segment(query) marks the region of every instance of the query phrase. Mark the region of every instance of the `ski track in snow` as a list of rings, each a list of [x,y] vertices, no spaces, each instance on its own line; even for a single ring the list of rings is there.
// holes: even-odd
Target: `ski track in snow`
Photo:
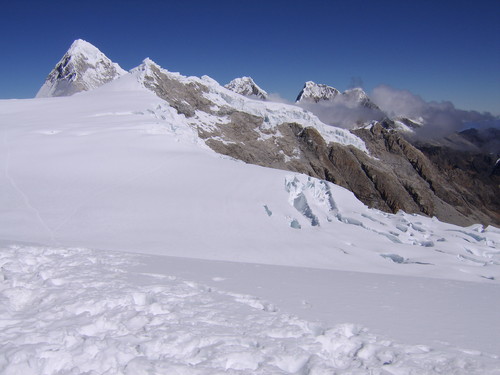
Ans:
[[[139,273],[133,270],[141,261],[140,255],[90,250],[10,245],[0,249],[0,373],[7,375],[16,374],[218,374],[427,374],[500,374],[499,357],[451,348],[445,351],[434,350],[430,347],[402,345],[374,335],[354,324],[343,324],[330,328],[302,320],[282,312],[273,305],[254,297],[226,292],[173,277]]]
[[[29,198],[25,192],[19,187],[15,180],[10,173],[10,167],[11,153],[9,144],[6,138],[6,132],[4,129],[3,136],[3,142],[6,153],[4,169],[4,175],[6,179],[12,187],[20,196],[26,208],[34,213],[37,220],[40,224],[44,231],[46,231],[50,239],[50,243],[55,245],[56,243],[54,234],[51,228],[47,224],[43,218],[40,212],[36,207],[32,205]]]
[[[133,175],[108,187],[89,192],[87,196],[83,198],[80,204],[54,229],[56,233],[62,229],[71,219],[77,215],[80,210],[94,200],[99,196],[105,193],[108,193],[134,181],[152,174],[161,170],[166,167],[165,163],[150,169]],[[54,237],[52,234],[52,240]]]

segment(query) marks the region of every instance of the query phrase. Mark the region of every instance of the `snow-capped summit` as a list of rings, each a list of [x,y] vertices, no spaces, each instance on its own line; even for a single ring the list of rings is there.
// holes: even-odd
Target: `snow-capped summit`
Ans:
[[[335,102],[343,105],[349,108],[355,108],[362,107],[377,110],[379,110],[379,107],[371,101],[367,94],[360,88],[349,89],[341,93],[336,88],[323,84],[318,84],[311,81],[306,82],[295,102],[300,104],[324,102]]]
[[[118,64],[113,62],[94,46],[83,40],[79,39],[74,41],[69,49],[48,76],[44,84],[37,93],[36,98],[43,97],[69,96],[82,91],[87,91],[96,88],[121,76],[127,73]]]
[[[245,77],[237,78],[228,83],[224,87],[232,91],[245,96],[252,97],[257,97],[255,98],[266,100],[268,96],[268,93],[256,84],[251,77]]]
[[[296,100],[297,103],[306,102],[313,102],[317,103],[321,101],[331,101],[340,94],[339,90],[333,87],[322,84],[317,84],[312,81],[307,81],[304,85]]]

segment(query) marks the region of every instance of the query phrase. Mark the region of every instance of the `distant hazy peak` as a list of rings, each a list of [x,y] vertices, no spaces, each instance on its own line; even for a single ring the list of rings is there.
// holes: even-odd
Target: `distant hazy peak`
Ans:
[[[318,84],[312,81],[308,81],[304,85],[295,102],[301,104],[325,102],[333,102],[341,104],[349,108],[356,108],[363,107],[375,110],[380,110],[378,106],[372,102],[362,88],[356,88],[348,89],[342,93],[335,88],[324,84]]]
[[[358,101],[370,98],[368,96],[362,88],[356,87],[358,88],[354,88],[346,90],[343,93],[345,96],[353,99]]]
[[[323,84],[318,84],[312,81],[307,81],[297,97],[296,102],[313,102],[328,101],[333,100],[336,96],[340,94],[339,90],[333,87]]]
[[[243,77],[237,78],[233,80],[224,86],[226,88],[241,95],[252,97],[256,97],[260,99],[267,99],[268,93],[257,85],[251,77]]]
[[[342,94],[344,101],[353,105],[361,106],[367,108],[378,110],[381,109],[374,103],[371,100],[364,90],[358,87],[359,88],[354,88],[346,90]]]
[[[119,65],[113,62],[97,48],[84,40],[79,39],[74,41],[62,58],[48,76],[44,84],[37,93],[36,97],[44,97],[69,96],[79,92],[91,90],[117,78],[126,73]]]

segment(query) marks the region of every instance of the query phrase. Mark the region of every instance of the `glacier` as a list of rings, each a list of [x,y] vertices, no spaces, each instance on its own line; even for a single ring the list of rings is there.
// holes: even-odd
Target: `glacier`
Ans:
[[[302,174],[250,165],[215,153],[198,137],[195,127],[221,120],[202,112],[187,118],[143,85],[154,68],[179,81],[207,86],[206,97],[217,106],[230,106],[268,117],[270,127],[288,117],[323,128],[323,124],[309,113],[291,106],[248,99],[226,89],[207,77],[186,77],[161,69],[148,59],[140,67],[95,88],[68,96],[0,101],[0,327],[0,372],[7,374],[140,373],[203,374],[499,374],[499,329],[500,229],[475,225],[463,228],[431,218],[402,212],[390,214],[366,207],[344,188]]]

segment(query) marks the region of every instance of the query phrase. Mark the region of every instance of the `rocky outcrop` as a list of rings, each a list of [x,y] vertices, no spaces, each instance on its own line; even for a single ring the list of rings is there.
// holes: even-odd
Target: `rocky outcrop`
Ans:
[[[461,212],[469,216],[476,216],[481,217],[483,222],[487,221],[486,217],[492,218],[495,223],[500,223],[500,179],[497,155],[489,153],[476,152],[470,151],[463,151],[447,147],[424,144],[416,144],[420,151],[430,160],[437,170],[439,175],[444,179],[449,190],[454,191],[459,198],[451,201],[457,208]],[[478,216],[478,210],[481,216]]]
[[[178,78],[163,73],[160,67],[150,59],[145,59],[142,65],[137,68],[144,71],[143,84],[161,98],[168,102],[170,106],[176,109],[178,113],[182,114],[189,118],[194,116],[197,109],[198,110],[209,113],[211,112],[210,107],[214,104],[202,95],[208,91],[207,87],[192,81],[184,82]]]

